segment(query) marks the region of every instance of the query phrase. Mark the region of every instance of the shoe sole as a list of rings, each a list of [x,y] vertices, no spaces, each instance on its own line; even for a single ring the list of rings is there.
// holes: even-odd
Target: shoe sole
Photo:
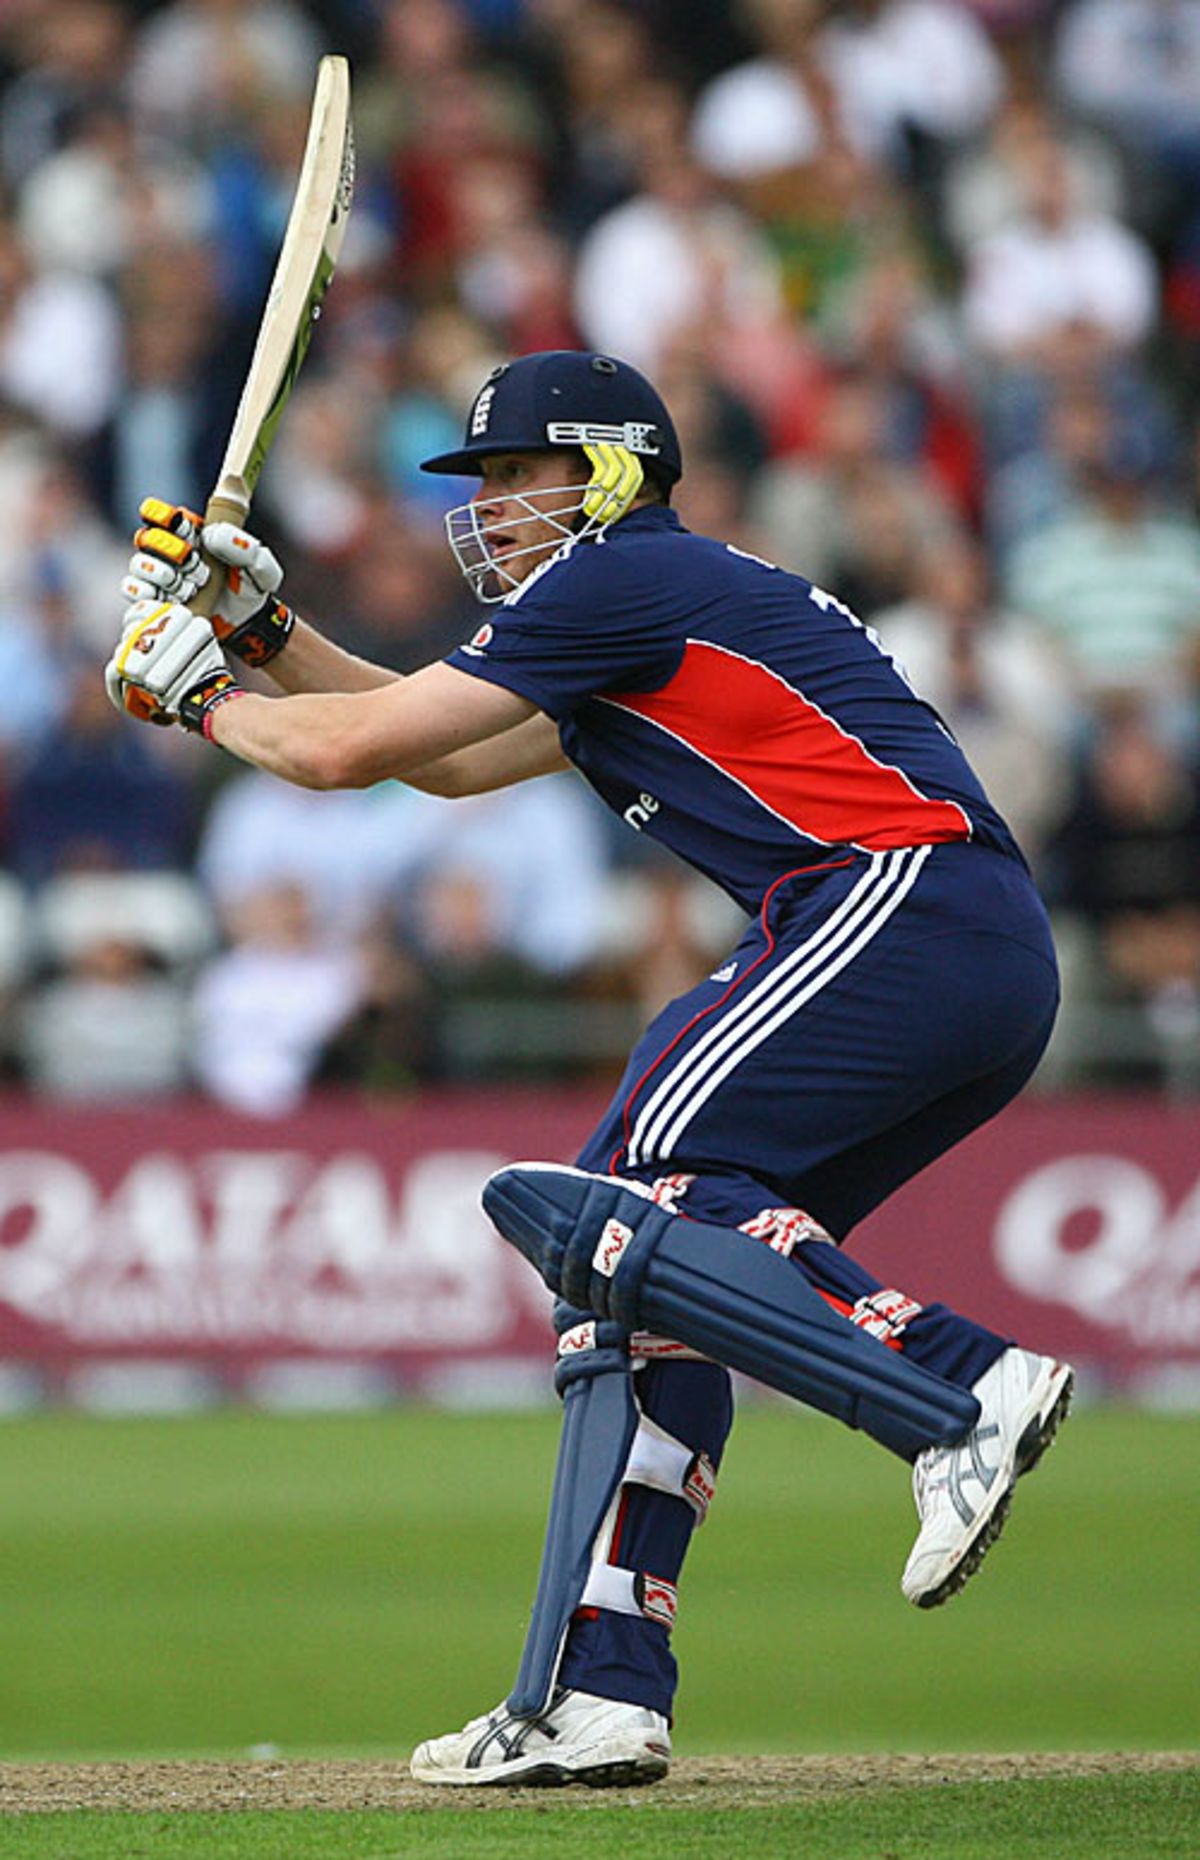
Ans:
[[[644,1749],[635,1755],[620,1756],[572,1767],[541,1755],[513,1763],[466,1770],[432,1772],[412,1766],[411,1772],[415,1779],[426,1784],[467,1787],[560,1787],[577,1784],[592,1788],[631,1787],[647,1785],[662,1779],[669,1771],[669,1757]]]
[[[1069,1410],[1074,1389],[1074,1374],[1068,1365],[1055,1364],[1043,1406],[1031,1419],[1019,1437],[1014,1451],[1011,1475],[991,1505],[981,1513],[976,1534],[953,1569],[943,1581],[918,1599],[916,1605],[924,1610],[938,1607],[959,1593],[980,1567],[988,1551],[1001,1534],[1010,1512],[1016,1480],[1034,1469],[1053,1442]]]

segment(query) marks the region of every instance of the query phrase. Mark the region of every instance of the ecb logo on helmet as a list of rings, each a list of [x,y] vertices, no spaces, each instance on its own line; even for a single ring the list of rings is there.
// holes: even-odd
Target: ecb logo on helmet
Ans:
[[[474,406],[471,422],[471,438],[481,437],[487,430],[492,402],[495,394],[495,385],[487,384],[481,391]]]

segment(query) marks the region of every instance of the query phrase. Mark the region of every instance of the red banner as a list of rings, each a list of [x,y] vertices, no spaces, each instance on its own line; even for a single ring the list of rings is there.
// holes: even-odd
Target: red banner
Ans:
[[[548,1373],[550,1300],[527,1264],[499,1241],[479,1210],[479,1187],[492,1169],[517,1157],[570,1158],[602,1107],[594,1092],[437,1093],[389,1105],[325,1100],[278,1124],[249,1122],[203,1104],[128,1111],[61,1111],[14,1101],[0,1108],[0,1358],[58,1376],[88,1364],[141,1359],[196,1363],[235,1387],[257,1367],[280,1360],[379,1367],[397,1388],[439,1394],[458,1373],[477,1382],[524,1366],[531,1378]],[[940,1298],[1039,1349],[1062,1352],[1102,1377],[1133,1381],[1175,1366],[1200,1372],[1200,1106],[1027,1098],[909,1185],[855,1235],[853,1247],[885,1280],[923,1299]]]
[[[1175,1370],[1194,1396],[1200,1374],[1200,1104],[1141,1098],[1056,1099],[1027,1096],[901,1190],[854,1235],[854,1250],[883,1277],[892,1272],[919,1298],[940,1298],[1035,1348],[1064,1355],[1103,1380],[1164,1388]]]

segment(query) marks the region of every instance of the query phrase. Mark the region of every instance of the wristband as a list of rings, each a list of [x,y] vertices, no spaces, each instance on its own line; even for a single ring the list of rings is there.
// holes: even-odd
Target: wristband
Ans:
[[[201,732],[205,740],[211,743],[215,741],[213,722],[215,712],[227,701],[249,695],[244,689],[232,684],[229,688],[216,695],[204,708],[201,720]]]
[[[295,625],[295,614],[285,603],[272,596],[256,613],[235,628],[223,631],[214,615],[214,629],[224,649],[251,667],[263,667],[286,646]]]
[[[237,685],[229,672],[223,670],[212,674],[190,689],[179,702],[178,719],[184,728],[211,741],[211,716],[214,711],[231,698],[247,694]]]

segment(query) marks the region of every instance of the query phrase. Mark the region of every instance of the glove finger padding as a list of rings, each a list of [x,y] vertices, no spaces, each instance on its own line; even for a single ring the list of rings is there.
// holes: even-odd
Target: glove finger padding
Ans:
[[[195,551],[186,573],[154,553],[148,553],[154,546],[153,539],[165,532],[141,531],[138,536],[152,539],[145,545],[145,552],[136,552],[129,560],[127,574],[121,585],[122,592],[129,602],[169,600],[188,605],[198,591],[206,585],[211,571]]]
[[[139,506],[139,514],[147,526],[175,533],[192,542],[198,537],[203,524],[202,515],[190,508],[151,496],[142,500]]]
[[[283,569],[271,549],[255,536],[229,522],[219,522],[203,526],[200,538],[206,551],[229,570],[229,581],[232,589],[235,574],[241,586],[233,591],[246,598],[256,592],[260,604],[279,589],[283,578]]]
[[[251,666],[264,666],[286,645],[295,621],[291,610],[275,597],[283,578],[283,569],[271,549],[250,533],[227,521],[204,526],[202,543],[209,555],[226,569],[226,579],[212,616],[213,629],[225,648]]]
[[[198,513],[150,496],[141,502],[138,513],[146,520],[133,536],[134,551],[122,589],[129,601],[165,599],[187,605],[208,581],[211,574],[197,547],[202,520]]]
[[[190,605],[212,578],[211,558],[224,572],[211,617],[212,630],[227,650],[249,665],[264,666],[287,644],[294,622],[290,609],[274,598],[283,580],[283,569],[269,546],[229,521],[206,525],[197,511],[149,496],[138,507],[144,522],[134,535],[134,548],[121,589],[128,603],[166,602]]]
[[[140,719],[158,722],[177,718],[182,701],[198,685],[220,679],[230,684],[224,657],[207,621],[178,603],[137,603],[127,613],[125,630],[105,673],[106,688],[113,704]]]

